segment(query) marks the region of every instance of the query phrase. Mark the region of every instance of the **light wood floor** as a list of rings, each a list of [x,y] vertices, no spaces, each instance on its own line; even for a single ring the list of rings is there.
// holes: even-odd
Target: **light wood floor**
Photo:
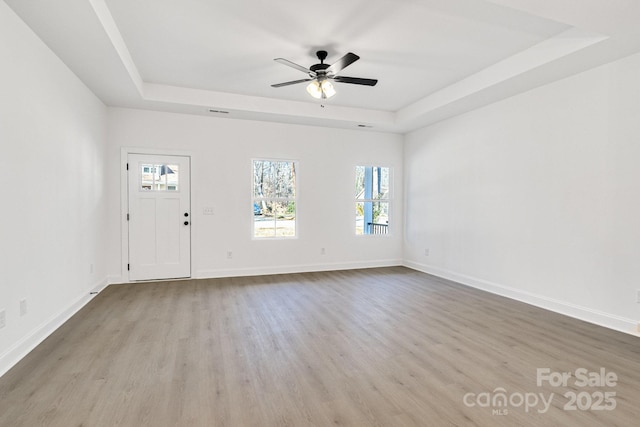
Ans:
[[[400,267],[351,271],[120,285],[110,286],[0,379],[0,426],[330,426],[446,426],[455,425],[512,426],[637,426],[640,421],[640,338],[618,333]],[[536,368],[573,372],[580,367],[596,372],[602,367],[618,376],[616,387],[576,387],[572,381],[567,387],[536,386]],[[568,400],[562,395],[571,392],[615,392],[615,410],[562,410]],[[500,387],[513,401],[505,407],[466,406],[463,399],[466,393],[476,393],[468,402],[474,403],[483,392],[492,394]],[[515,405],[528,393],[554,397],[547,413]],[[507,409],[508,415],[492,414],[492,409]]]

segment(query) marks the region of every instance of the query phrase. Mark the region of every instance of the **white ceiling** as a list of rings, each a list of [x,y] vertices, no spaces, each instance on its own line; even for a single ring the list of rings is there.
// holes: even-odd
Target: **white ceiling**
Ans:
[[[382,131],[406,132],[612,60],[640,50],[640,32],[636,29],[640,11],[639,1],[631,0],[328,0],[321,1],[293,0],[264,1],[246,0],[4,0],[107,105],[213,115],[209,109],[229,111],[223,117],[265,120],[353,128],[363,124]],[[303,84],[273,89],[270,84],[305,78],[304,73],[272,61],[279,56],[307,67],[318,62],[314,52],[320,49],[328,50],[327,64],[352,51],[362,57],[340,75],[379,79],[377,87],[336,84],[337,96],[321,103],[309,97]]]

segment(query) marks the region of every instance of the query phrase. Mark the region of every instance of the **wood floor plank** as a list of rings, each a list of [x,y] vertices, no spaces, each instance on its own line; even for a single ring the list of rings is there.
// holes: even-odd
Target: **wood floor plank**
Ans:
[[[0,427],[9,426],[345,426],[557,426],[637,426],[640,391],[640,339],[404,268],[393,268],[117,285],[109,286],[0,379]],[[579,367],[595,373],[602,367],[618,376],[616,387],[578,387],[573,380],[566,387],[536,383],[537,368],[574,373]],[[568,400],[564,393],[583,393],[583,400],[603,391],[615,392],[615,410],[565,409]],[[533,398],[534,394],[552,399],[547,412],[517,404],[519,396]],[[501,391],[517,400],[504,405],[481,405],[480,395],[493,397]]]

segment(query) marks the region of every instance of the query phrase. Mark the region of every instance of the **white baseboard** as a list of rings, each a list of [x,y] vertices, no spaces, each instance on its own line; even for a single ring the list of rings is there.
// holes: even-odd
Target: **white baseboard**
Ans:
[[[107,277],[104,279],[96,283],[92,289],[90,291],[91,294],[95,294],[99,293],[107,287],[110,283]]]
[[[475,288],[532,305],[594,324],[625,333],[638,336],[638,323],[634,320],[617,316],[612,314],[535,294],[462,274],[436,267],[411,261],[405,259],[403,265],[409,268]]]
[[[0,355],[0,377],[8,371],[37,346],[83,307],[95,296],[94,292],[98,293],[108,285],[106,278],[98,282],[96,282],[89,292],[80,296],[71,304],[68,307],[41,324],[12,346]]]
[[[301,273],[324,271],[347,270],[370,268],[399,266],[404,264],[401,259],[389,259],[391,260],[362,261],[343,263],[331,263],[281,266],[283,265],[229,269],[201,270],[194,273],[193,278],[199,278],[197,279],[212,278],[235,277],[280,274]]]
[[[128,279],[126,279],[122,276],[118,275],[119,276],[113,275],[108,275],[106,281],[107,285],[112,284],[118,284],[128,282]]]

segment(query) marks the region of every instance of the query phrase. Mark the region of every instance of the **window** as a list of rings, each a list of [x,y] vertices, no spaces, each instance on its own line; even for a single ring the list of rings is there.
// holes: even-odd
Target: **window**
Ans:
[[[253,238],[286,237],[296,237],[296,162],[289,161],[253,160],[253,193],[252,197],[253,225]]]
[[[179,171],[179,166],[174,164],[168,165],[164,164],[160,165],[141,164],[140,183],[140,191],[178,191]]]
[[[381,234],[388,234],[389,218],[389,209],[390,169],[387,167],[369,166],[356,166],[355,191],[355,195],[356,221],[355,226],[356,234],[360,235]]]

